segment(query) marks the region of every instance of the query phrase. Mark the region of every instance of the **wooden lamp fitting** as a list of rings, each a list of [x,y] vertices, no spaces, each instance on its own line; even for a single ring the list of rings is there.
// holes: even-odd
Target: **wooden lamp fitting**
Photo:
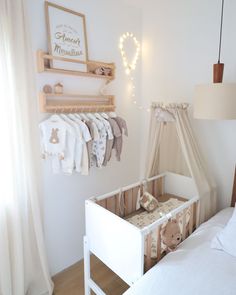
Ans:
[[[218,62],[218,63],[213,65],[213,82],[216,83],[222,83],[223,81],[224,64],[225,63],[222,63]]]

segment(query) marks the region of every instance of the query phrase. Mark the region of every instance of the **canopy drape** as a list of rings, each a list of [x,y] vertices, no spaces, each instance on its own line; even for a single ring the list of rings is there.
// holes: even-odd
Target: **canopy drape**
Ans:
[[[188,104],[171,104],[166,106],[157,103],[152,105],[149,137],[147,157],[147,165],[146,176],[150,177],[165,171],[169,171],[185,175],[190,176],[194,179],[200,199],[200,222],[203,222],[211,217],[216,211],[216,188],[213,180],[209,174],[203,157],[200,152],[198,145],[195,139],[188,115]]]

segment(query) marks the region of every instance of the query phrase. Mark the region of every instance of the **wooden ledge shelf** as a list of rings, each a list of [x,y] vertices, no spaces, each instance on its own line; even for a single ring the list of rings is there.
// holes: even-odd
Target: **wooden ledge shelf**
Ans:
[[[111,95],[97,95],[77,94],[73,93],[67,94],[57,94],[53,93],[49,94],[45,94],[44,92],[40,92],[39,97],[40,111],[44,113],[53,113],[53,112],[57,113],[88,112],[111,112],[115,111],[115,97]]]
[[[113,63],[108,63],[97,61],[86,61],[88,62],[79,61],[75,59],[69,59],[67,58],[54,56],[46,53],[42,50],[38,50],[37,53],[37,62],[38,72],[40,73],[44,72],[48,72],[67,75],[71,75],[89,77],[97,78],[102,79],[106,79],[108,83],[109,82],[115,79],[115,64]],[[57,60],[75,64],[87,65],[87,72],[71,70],[62,69],[58,69],[50,67],[50,61],[52,61],[53,60]],[[95,69],[99,67],[102,67],[111,69],[111,75],[101,75],[94,73]]]

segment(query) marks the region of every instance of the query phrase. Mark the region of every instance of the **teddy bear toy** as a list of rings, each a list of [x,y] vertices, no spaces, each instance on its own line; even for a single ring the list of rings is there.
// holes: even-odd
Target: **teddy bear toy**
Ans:
[[[181,231],[178,223],[177,220],[172,220],[167,223],[167,224],[163,229],[161,233],[162,237],[162,243],[164,244],[166,253],[167,252],[171,252],[175,250],[177,246],[181,241],[182,235],[181,236]]]

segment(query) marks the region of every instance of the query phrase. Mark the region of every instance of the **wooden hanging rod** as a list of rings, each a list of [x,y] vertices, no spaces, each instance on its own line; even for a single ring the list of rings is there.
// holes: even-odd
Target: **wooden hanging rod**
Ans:
[[[110,95],[93,95],[71,94],[57,94],[53,93],[49,94],[45,94],[43,91],[39,95],[40,111],[43,112],[90,112],[111,111],[115,111],[115,97]],[[68,98],[76,98],[76,100],[68,100]],[[57,99],[51,99],[55,97]],[[64,98],[63,100],[60,98]]]
[[[91,61],[93,60],[85,61],[79,61],[75,59],[72,59],[58,56],[54,56],[44,52],[43,50],[38,50],[37,53],[37,64],[38,72],[40,73],[44,72],[48,72],[60,74],[73,75],[89,77],[100,78],[105,79],[108,81],[114,80],[115,76],[115,64],[113,63],[108,63],[97,61]],[[77,64],[87,65],[87,71],[68,70],[64,69],[53,68],[49,65],[51,60],[56,60]],[[103,75],[99,75],[94,73],[95,69],[99,67],[103,67],[111,69],[111,75],[109,76]]]
[[[92,106],[76,106],[72,105],[71,107],[70,105],[64,106],[58,105],[56,106],[47,106],[45,107],[43,112],[46,113],[75,113],[73,112],[80,113],[84,113],[91,112],[89,113],[96,112],[113,112],[115,111],[115,107],[114,106],[104,105],[96,106],[98,107]]]

